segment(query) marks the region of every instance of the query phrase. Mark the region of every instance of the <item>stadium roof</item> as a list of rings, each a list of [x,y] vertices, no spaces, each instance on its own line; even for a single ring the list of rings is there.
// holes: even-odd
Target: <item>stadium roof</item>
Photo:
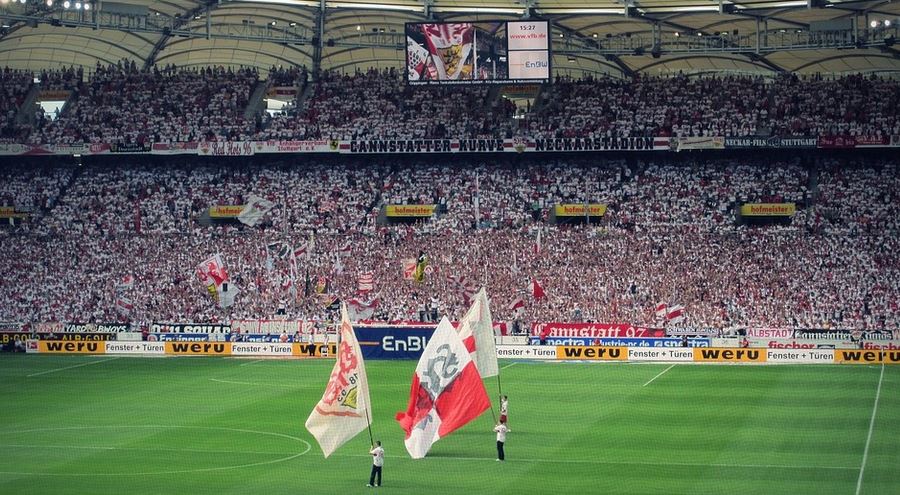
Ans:
[[[0,66],[35,69],[73,65],[91,68],[98,63],[113,63],[125,58],[152,64],[256,66],[264,73],[271,66],[301,65],[349,71],[371,67],[401,67],[405,56],[404,23],[428,20],[514,20],[526,16],[550,20],[553,32],[553,66],[557,74],[608,73],[617,76],[632,73],[702,72],[711,71],[773,73],[783,71],[806,73],[888,72],[900,75],[900,52],[893,44],[900,15],[900,0],[497,0],[393,0],[387,4],[361,0],[130,0],[81,2],[61,0],[0,0]]]

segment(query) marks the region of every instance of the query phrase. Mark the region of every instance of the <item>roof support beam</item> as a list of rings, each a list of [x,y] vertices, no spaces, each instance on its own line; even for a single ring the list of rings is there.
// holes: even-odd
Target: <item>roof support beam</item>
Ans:
[[[319,0],[319,9],[317,17],[317,22],[316,39],[314,39],[314,51],[312,63],[312,79],[317,81],[320,75],[325,39],[325,34],[326,0]]]

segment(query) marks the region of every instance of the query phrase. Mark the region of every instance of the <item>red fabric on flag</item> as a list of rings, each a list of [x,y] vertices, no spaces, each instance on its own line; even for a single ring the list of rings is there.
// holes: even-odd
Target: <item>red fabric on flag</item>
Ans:
[[[437,398],[434,405],[437,412],[441,419],[441,425],[438,431],[441,437],[445,436],[473,420],[490,407],[490,402],[475,363],[470,361],[465,367],[462,372]]]
[[[463,340],[463,344],[464,344],[466,348],[470,353],[475,352],[476,348],[476,344],[474,335],[471,335]]]
[[[397,413],[395,418],[406,433],[406,439],[410,436],[413,426],[424,418],[430,411],[434,405],[429,393],[421,386],[418,374],[414,374],[411,389],[411,393],[407,411]]]
[[[535,299],[541,299],[546,295],[542,287],[537,280],[538,279],[533,279],[532,284],[532,294]]]

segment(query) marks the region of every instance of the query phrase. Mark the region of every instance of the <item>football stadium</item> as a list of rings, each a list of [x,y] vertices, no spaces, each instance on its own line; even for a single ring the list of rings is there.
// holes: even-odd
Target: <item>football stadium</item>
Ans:
[[[900,2],[890,0],[412,0],[0,0],[0,494],[511,494],[900,494],[900,48],[896,48]]]

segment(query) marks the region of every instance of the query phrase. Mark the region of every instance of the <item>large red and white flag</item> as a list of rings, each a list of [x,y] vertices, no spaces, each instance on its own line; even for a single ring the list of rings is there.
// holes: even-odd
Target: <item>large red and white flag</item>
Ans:
[[[684,307],[681,305],[674,305],[676,306],[669,307],[666,314],[666,319],[669,324],[673,324],[682,322],[685,318],[684,313]]]
[[[368,383],[362,353],[349,319],[346,306],[342,310],[342,320],[340,330],[340,340],[337,358],[323,396],[311,413],[305,424],[306,428],[318,442],[326,458],[338,448],[362,431],[366,429],[370,423],[371,411]]]
[[[494,336],[492,317],[485,288],[482,288],[476,295],[470,308],[458,324],[457,331],[466,348],[470,353],[482,378],[499,375]]]
[[[543,288],[537,279],[533,279],[531,284],[532,294],[534,299],[540,299],[546,296]]]
[[[411,457],[415,459],[424,458],[434,443],[476,418],[490,407],[490,402],[475,363],[448,319],[443,317],[419,360],[412,382],[409,404],[407,410],[396,415],[397,420],[406,433],[405,445]]]

